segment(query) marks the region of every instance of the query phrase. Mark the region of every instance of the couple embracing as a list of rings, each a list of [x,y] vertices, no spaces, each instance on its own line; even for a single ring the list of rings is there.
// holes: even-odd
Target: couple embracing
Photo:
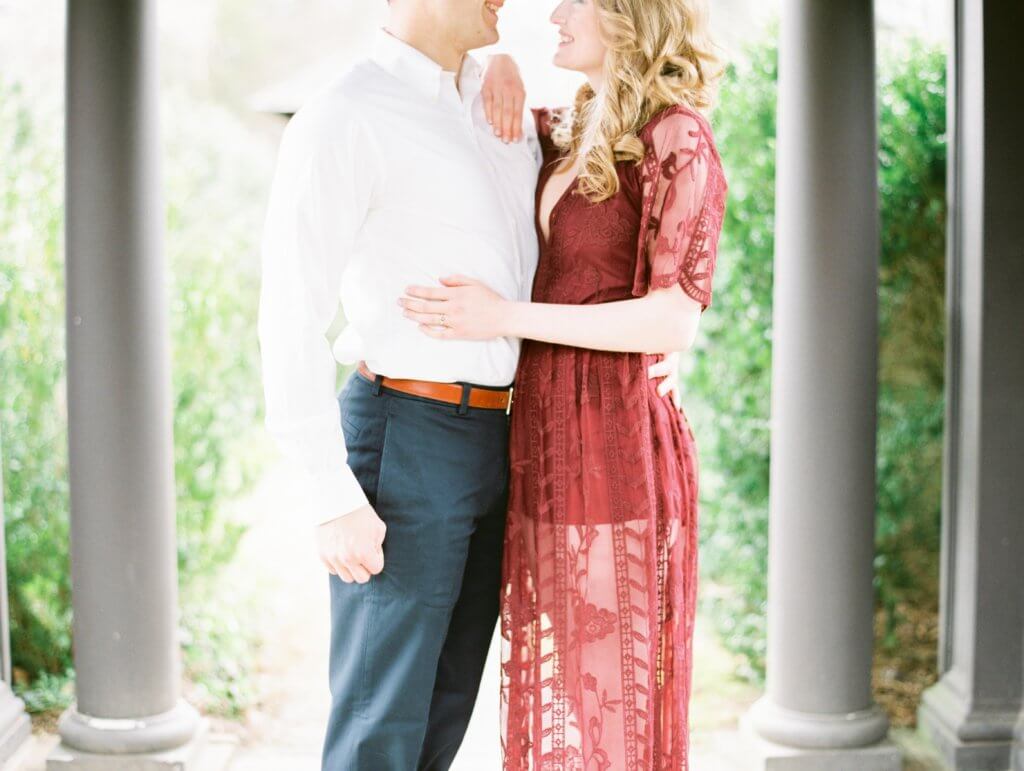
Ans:
[[[689,769],[688,716],[697,571],[697,459],[693,435],[674,389],[678,353],[692,346],[702,312],[708,307],[727,186],[707,118],[715,77],[703,10],[695,0],[561,0],[550,16],[562,35],[552,63],[587,76],[571,106],[525,110],[516,65],[508,56],[492,56],[485,71],[467,51],[494,43],[503,0],[390,0],[388,23],[376,33],[373,53],[304,105],[285,129],[268,208],[258,326],[269,432],[306,473],[309,518],[330,583],[330,713],[321,757],[324,771],[418,771],[450,768],[470,720],[493,630],[501,620],[500,757],[505,771],[625,771]],[[333,343],[327,338],[340,298],[347,324]],[[338,361],[358,365],[338,394],[335,389]]]

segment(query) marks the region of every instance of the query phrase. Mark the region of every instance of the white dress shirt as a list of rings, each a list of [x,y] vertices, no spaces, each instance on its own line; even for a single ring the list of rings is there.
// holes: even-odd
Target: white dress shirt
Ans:
[[[534,223],[534,191],[542,156],[529,112],[523,122],[525,140],[506,144],[494,135],[482,109],[480,65],[467,54],[457,77],[416,49],[382,29],[378,30],[373,54],[308,101],[291,119],[282,137],[262,243],[262,279],[258,321],[266,410],[265,425],[284,453],[305,470],[309,519],[316,525],[351,512],[368,502],[348,463],[335,388],[337,362],[352,363],[364,358],[371,370],[392,377],[500,386],[513,382],[521,341],[511,338],[480,341],[436,340],[422,333],[396,302],[409,284],[438,285],[439,277],[457,273],[477,278],[508,299],[529,300],[539,250]],[[332,346],[326,336],[341,300],[347,325]]]

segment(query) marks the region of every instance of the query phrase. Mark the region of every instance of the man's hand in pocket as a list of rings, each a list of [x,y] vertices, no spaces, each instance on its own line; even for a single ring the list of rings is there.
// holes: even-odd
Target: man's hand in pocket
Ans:
[[[381,572],[384,564],[382,545],[387,527],[371,506],[367,505],[352,512],[320,524],[316,529],[316,538],[319,557],[331,573],[338,575],[345,582],[367,583],[371,576]]]

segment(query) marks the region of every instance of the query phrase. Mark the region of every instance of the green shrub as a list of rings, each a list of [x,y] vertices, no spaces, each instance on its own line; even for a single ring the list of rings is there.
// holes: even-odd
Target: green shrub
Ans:
[[[707,316],[685,383],[694,396],[686,405],[699,440],[702,478],[701,503],[702,574],[711,580],[702,596],[727,647],[742,656],[742,677],[760,682],[764,672],[766,601],[773,236],[775,156],[776,51],[773,43],[750,46],[747,57],[730,65],[713,122],[731,188],[716,279],[716,313]],[[889,644],[901,600],[935,600],[941,481],[943,349],[943,282],[945,230],[945,53],[918,43],[887,42],[882,47],[879,65],[881,251],[879,284],[880,342],[876,586],[878,601],[888,616],[881,644]]]
[[[57,130],[43,131],[27,110],[28,98],[18,87],[0,82],[0,264],[0,431],[3,459],[3,491],[13,673],[17,685],[43,672],[62,675],[70,665],[71,623],[67,504],[67,445],[64,376],[64,292],[62,254],[62,157]],[[52,120],[44,125],[57,128],[59,121]]]
[[[880,67],[880,185],[882,238],[880,277],[880,350],[877,476],[877,547],[875,583],[879,602],[886,614],[880,645],[890,648],[897,644],[893,631],[902,620],[901,603],[927,608],[937,607],[938,559],[940,544],[944,378],[946,205],[945,52],[913,42],[885,48]]]
[[[246,673],[254,671],[258,631],[250,622],[257,616],[252,597],[224,596],[236,590],[220,581],[222,569],[232,561],[248,525],[229,518],[223,504],[250,488],[263,467],[262,416],[263,399],[254,322],[259,291],[258,248],[271,156],[268,145],[250,135],[233,114],[185,88],[164,93],[164,175],[167,203],[167,257],[170,268],[171,334],[173,353],[175,468],[177,487],[177,534],[183,657],[186,675],[198,686],[191,692],[191,703],[205,712],[238,717],[255,697],[255,685]]]
[[[704,318],[684,390],[694,396],[684,403],[698,439],[700,464],[701,574],[713,580],[700,594],[727,648],[741,655],[741,678],[755,681],[762,675],[765,650],[765,621],[770,387],[775,147],[776,53],[772,45],[751,46],[746,56],[729,65],[713,121],[730,188],[715,280],[715,311]]]
[[[267,165],[267,148],[252,141],[232,117],[220,109],[171,92],[164,99],[163,114],[174,118],[166,121],[164,173],[167,203],[167,259],[170,267],[171,337],[173,349],[175,468],[178,490],[177,506],[179,569],[184,591],[194,579],[207,579],[230,561],[245,527],[240,523],[228,521],[219,509],[221,503],[249,488],[260,468],[246,452],[262,409],[258,351],[253,323],[259,289],[255,258],[262,217],[263,194],[259,169]]]

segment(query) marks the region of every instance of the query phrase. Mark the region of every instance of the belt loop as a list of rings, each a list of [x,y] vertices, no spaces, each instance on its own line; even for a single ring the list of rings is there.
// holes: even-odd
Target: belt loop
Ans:
[[[468,406],[471,390],[471,386],[466,383],[462,383],[462,392],[461,401],[457,409],[457,415],[464,415],[468,414]]]
[[[384,379],[383,375],[379,374],[375,376],[373,388],[373,392],[374,396],[380,396],[382,387],[382,383]]]

